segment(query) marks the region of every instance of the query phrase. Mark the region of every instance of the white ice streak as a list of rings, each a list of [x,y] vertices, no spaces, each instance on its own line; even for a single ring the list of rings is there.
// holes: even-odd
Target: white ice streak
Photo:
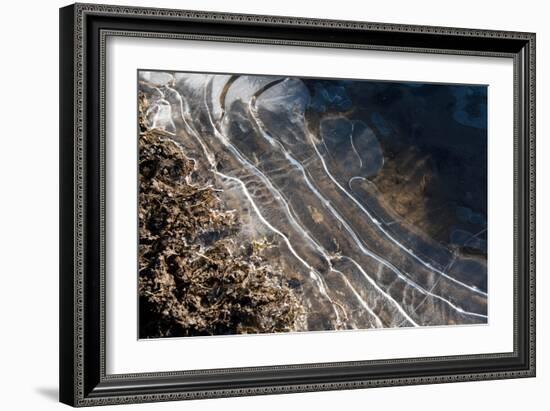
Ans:
[[[409,315],[394,298],[383,290],[365,271],[360,264],[351,258],[346,256],[342,256],[342,259],[345,259],[351,262],[361,273],[368,282],[377,290],[382,294],[396,306],[401,314],[414,326],[417,327],[419,326]]]
[[[184,100],[178,91],[167,86],[168,89],[175,94],[180,106],[180,114],[185,125],[189,132],[196,138],[204,152],[210,164],[213,173],[222,177],[238,183],[243,190],[245,196],[249,201],[258,217],[266,227],[281,237],[291,252],[298,260],[302,264],[309,270],[309,274],[316,283],[321,293],[331,304],[336,316],[337,322],[341,323],[340,317],[336,305],[341,306],[340,304],[336,304],[328,294],[324,282],[319,274],[301,257],[297,253],[292,246],[289,239],[283,234],[269,223],[261,213],[245,185],[243,181],[235,177],[229,176],[217,171],[214,157],[210,150],[205,146],[197,132],[188,122],[185,113],[189,114],[189,110],[184,110]],[[210,112],[207,114],[216,134],[217,129],[214,125]],[[205,99],[206,109],[208,110],[208,106]],[[227,141],[224,135],[222,141]],[[187,107],[186,101],[185,106]]]
[[[208,104],[205,97],[205,102],[208,118],[213,129],[214,134],[222,143],[235,157],[239,162],[255,175],[260,178],[272,193],[274,194],[275,200],[280,202],[285,210],[287,216],[293,227],[309,240],[313,240],[305,230],[304,231],[294,218],[286,201],[279,191],[274,187],[269,179],[243,156],[237,148],[232,145],[227,137],[220,132],[214,123]],[[341,304],[336,304],[328,294],[325,283],[321,275],[299,255],[292,246],[290,240],[265,219],[250,194],[244,182],[237,178],[223,174],[214,169],[213,171],[220,176],[225,176],[230,179],[239,183],[242,187],[246,197],[247,197],[259,218],[268,228],[281,237],[291,252],[309,271],[310,275],[317,284],[321,293],[331,304],[334,310],[338,323],[342,323],[336,306]]]
[[[351,146],[354,152],[359,160],[359,167],[361,168],[363,167],[363,163],[362,159],[357,150],[354,144],[354,135],[353,137],[354,131],[354,124],[352,121],[351,125],[350,140]]]
[[[166,72],[154,71],[139,71],[139,79],[147,83],[153,87],[161,87],[168,84],[173,81],[174,77],[172,74]]]
[[[225,179],[232,181],[238,184],[260,220],[264,225],[274,233],[281,237],[289,250],[296,259],[309,270],[309,273],[311,277],[317,284],[322,294],[333,304],[335,304],[328,295],[324,282],[314,268],[297,253],[287,236],[286,236],[269,222],[262,214],[245,184],[241,179],[224,174],[214,169],[214,173]],[[338,321],[340,321],[338,312],[335,308],[335,312]]]
[[[234,101],[241,101],[246,104],[258,90],[270,83],[281,79],[281,77],[259,76],[241,76],[234,81],[229,90],[226,91],[225,102],[225,107],[229,108]]]
[[[312,183],[300,162],[293,158],[279,141],[275,139],[266,132],[265,126],[258,116],[255,107],[256,98],[254,96],[249,103],[249,110],[259,130],[264,138],[274,147],[278,147],[288,161],[301,172],[303,178],[311,192],[318,198],[331,213],[344,227],[362,252],[366,255],[373,258],[381,264],[389,264],[366,248],[363,245],[361,241],[349,225],[334,208],[330,203],[330,201],[323,196]],[[386,298],[396,305],[398,310],[415,326],[419,326],[407,314],[403,308],[398,304],[396,300],[392,298],[379,287],[376,289],[383,294]],[[374,280],[368,276],[364,270],[361,272],[368,277],[369,282],[374,283]],[[421,287],[414,285],[420,291],[422,291]],[[309,237],[306,230],[301,230]],[[396,273],[400,274],[394,267]]]
[[[308,136],[311,144],[314,148],[322,164],[326,174],[341,191],[356,204],[363,213],[372,221],[373,221],[380,231],[391,241],[413,258],[430,270],[446,278],[452,282],[468,289],[480,295],[487,296],[487,294],[474,286],[466,284],[452,277],[428,263],[424,261],[418,256],[398,241],[386,230],[382,226],[361,203],[338,182],[330,172],[323,157],[319,151],[315,142],[312,137],[310,132],[306,130]]]
[[[348,287],[352,292],[363,308],[373,317],[375,321],[376,327],[380,328],[384,327],[382,322],[379,317],[366,302],[357,291],[348,279],[345,274],[338,270],[333,269],[334,272],[339,273],[344,281]]]
[[[192,126],[188,122],[186,118],[186,112],[189,116],[189,109],[186,103],[178,91],[167,86],[167,90],[170,90],[174,95],[179,104],[180,110],[180,115],[185,126],[188,132],[196,137],[196,139],[203,150],[208,161],[211,167],[215,167],[215,159],[213,154],[209,151],[200,137]],[[185,103],[185,109],[183,108]]]
[[[155,87],[154,89],[161,95],[150,108],[146,111],[146,117],[152,115],[152,120],[151,129],[156,129],[164,131],[169,133],[174,134],[176,128],[173,121],[172,117],[171,106],[169,102],[165,99],[165,95],[160,89]]]
[[[374,259],[379,263],[387,267],[399,277],[403,281],[423,294],[436,298],[444,302],[460,313],[476,316],[485,317],[483,314],[471,313],[457,306],[450,301],[436,294],[430,292],[404,275],[391,263],[375,254],[364,246],[362,241],[355,232],[340,214],[321,193],[317,189],[311,181],[306,171],[300,162],[290,155],[284,146],[277,140],[270,135],[262,121],[259,117],[256,107],[256,101],[258,96],[253,96],[249,103],[249,110],[262,135],[273,147],[277,147],[291,164],[301,172],[303,178],[311,192],[320,200],[331,213],[342,225],[352,238],[362,253]],[[371,218],[376,225],[379,222],[375,219]],[[410,322],[415,322],[411,318]],[[366,276],[367,274],[363,271]]]
[[[361,176],[353,176],[355,177],[351,177],[348,182],[348,187],[349,187],[351,191],[352,189],[351,185],[354,180],[359,180],[363,181],[368,180],[365,177]]]
[[[225,179],[238,183],[242,190],[245,196],[249,201],[258,217],[266,227],[282,238],[289,250],[299,262],[305,266],[309,271],[310,276],[315,282],[321,293],[330,303],[335,313],[337,323],[342,324],[339,313],[336,307],[340,307],[345,313],[341,304],[335,303],[328,294],[325,283],[319,273],[296,252],[289,239],[282,233],[272,225],[268,221],[262,214],[259,209],[243,181],[235,177],[226,175],[216,170],[214,157],[210,151],[204,144],[195,129],[189,123],[186,118],[186,113],[189,114],[188,106],[179,92],[166,84],[164,87],[169,91],[173,93],[179,104],[181,118],[188,132],[194,136],[199,143],[205,154],[210,164],[213,173]],[[217,129],[213,123],[207,102],[205,99],[206,108],[208,112],[208,116],[215,133],[217,133]],[[164,98],[164,94],[160,89],[155,88],[162,96],[163,101],[169,104]],[[225,136],[220,136],[222,141],[230,144]]]
[[[330,201],[323,196],[312,183],[306,171],[299,161],[292,157],[281,143],[270,135],[262,121],[259,117],[257,112],[256,105],[257,96],[253,96],[249,102],[249,110],[262,135],[273,147],[277,147],[284,155],[289,162],[301,172],[303,178],[311,192],[320,200],[331,213],[342,225],[352,238],[362,253],[374,259],[381,264],[387,267],[409,285],[422,293],[439,299],[461,313],[477,316],[487,317],[481,314],[471,313],[455,305],[448,300],[436,294],[430,293],[421,286],[411,280],[400,272],[395,266],[366,248],[363,244],[363,242],[336,209],[330,203]],[[342,189],[329,172],[314,142],[312,143],[323,164],[325,171],[338,186]],[[379,222],[368,214],[372,221],[380,228]],[[308,137],[311,137],[308,132]]]

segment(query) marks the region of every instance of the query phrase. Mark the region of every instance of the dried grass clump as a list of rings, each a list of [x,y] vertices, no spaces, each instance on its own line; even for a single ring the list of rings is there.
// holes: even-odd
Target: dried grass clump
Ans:
[[[139,285],[140,307],[140,338],[180,336],[286,332],[296,330],[303,320],[304,310],[298,298],[279,272],[273,268],[262,254],[265,245],[256,241],[238,242],[233,239],[241,231],[237,212],[225,209],[220,197],[220,191],[211,185],[200,185],[193,176],[194,160],[187,158],[176,142],[167,134],[154,130],[142,132],[140,137],[139,180]]]

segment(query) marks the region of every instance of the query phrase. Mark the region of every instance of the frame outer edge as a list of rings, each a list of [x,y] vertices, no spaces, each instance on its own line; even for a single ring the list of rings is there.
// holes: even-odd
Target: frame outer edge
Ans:
[[[529,40],[535,34],[528,32],[496,30],[439,26],[373,22],[346,20],[337,20],[322,18],[313,18],[277,15],[266,15],[209,11],[161,8],[151,8],[140,6],[133,6],[113,5],[94,3],[75,3],[76,7],[84,11],[96,14],[111,15],[109,14],[120,15],[120,14],[149,17],[177,18],[190,20],[211,22],[213,21],[239,23],[253,23],[261,25],[296,26],[302,26],[362,30],[373,31],[371,30],[430,34],[468,36],[466,37],[477,36],[507,39]]]
[[[59,193],[60,209],[60,230],[59,313],[59,400],[63,403],[70,405],[75,405],[75,397],[74,382],[76,377],[75,372],[75,340],[77,331],[74,327],[75,295],[74,238],[76,221],[74,211],[75,198],[74,183],[74,150],[75,100],[74,77],[75,72],[74,59],[74,6],[67,6],[59,10],[59,45],[60,51],[59,56],[60,72],[59,93],[60,97],[59,108],[59,121],[60,125],[59,144],[60,189]]]
[[[85,170],[85,130],[86,106],[85,102],[86,90],[85,80],[86,72],[85,40],[86,36],[85,19],[86,9],[85,5],[75,3],[74,8],[73,20],[74,62],[74,76],[73,80],[74,88],[74,155],[74,196],[75,228],[74,245],[75,249],[74,264],[74,293],[75,307],[73,315],[75,331],[74,340],[74,365],[76,373],[73,383],[73,405],[79,407],[93,404],[93,402],[86,399],[85,390],[86,369],[84,360],[85,356],[85,277],[86,273],[85,266],[85,201],[86,193]]]
[[[527,46],[529,50],[528,73],[529,75],[528,100],[529,115],[528,122],[528,134],[529,160],[528,168],[529,174],[529,196],[528,198],[529,208],[529,272],[525,274],[529,275],[529,334],[530,338],[528,350],[529,350],[529,366],[530,376],[536,377],[536,34],[531,32]]]
[[[149,402],[287,393],[419,384],[428,384],[510,378],[535,377],[535,33],[529,33],[427,26],[345,21],[178,10],[77,3],[60,9],[60,202],[61,206],[60,233],[60,401],[73,406],[85,406]],[[529,343],[527,347],[528,364],[525,370],[441,376],[409,377],[320,384],[296,384],[280,386],[237,389],[230,388],[189,392],[169,392],[154,394],[138,394],[107,397],[87,397],[84,391],[84,274],[84,199],[86,190],[84,176],[85,157],[84,153],[85,95],[85,27],[84,22],[86,14],[170,17],[198,21],[224,21],[236,23],[256,23],[260,25],[301,26],[422,33],[524,40],[530,56],[526,62],[527,86],[525,103],[529,114],[525,137],[528,148],[527,163],[525,169],[528,173],[528,194],[525,199],[528,206],[528,272],[524,273],[529,278],[526,293],[530,303],[525,307],[528,311]]]

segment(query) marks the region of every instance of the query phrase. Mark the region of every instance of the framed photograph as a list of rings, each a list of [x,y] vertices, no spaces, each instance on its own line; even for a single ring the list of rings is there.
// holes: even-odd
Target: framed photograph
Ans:
[[[535,34],[528,33],[81,4],[60,9],[60,148],[61,152],[60,397],[63,403],[80,406],[529,377],[535,376]]]

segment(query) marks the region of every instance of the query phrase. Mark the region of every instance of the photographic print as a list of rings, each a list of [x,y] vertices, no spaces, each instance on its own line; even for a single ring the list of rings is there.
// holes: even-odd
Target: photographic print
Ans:
[[[138,109],[139,338],[203,336],[484,324],[488,323],[487,228],[487,86],[409,82],[140,70],[137,77]]]
[[[60,9],[59,246],[59,401],[76,407],[121,404],[536,377],[536,256],[535,235],[536,33],[529,32],[211,12],[76,3]]]

